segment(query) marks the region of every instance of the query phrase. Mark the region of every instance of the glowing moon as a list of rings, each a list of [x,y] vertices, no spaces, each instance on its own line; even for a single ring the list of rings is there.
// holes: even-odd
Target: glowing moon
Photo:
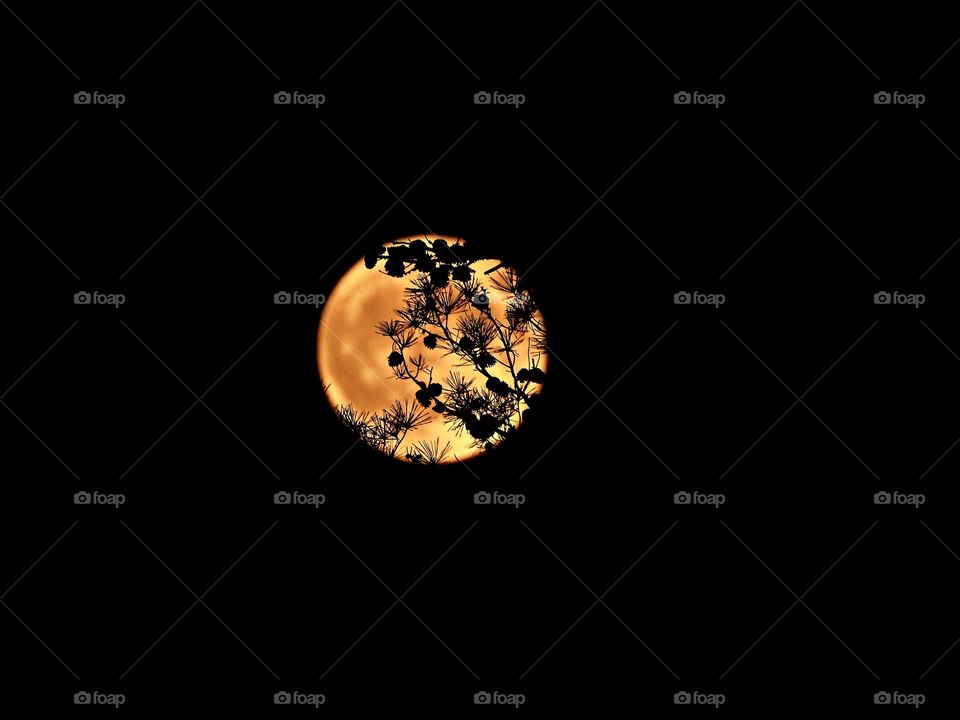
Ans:
[[[410,289],[418,276],[428,284],[429,273],[412,271],[412,261],[405,277],[394,277],[384,271],[384,262],[370,270],[361,259],[347,271],[327,297],[320,320],[317,351],[320,376],[330,404],[338,411],[348,407],[371,418],[398,402],[421,413],[428,421],[403,433],[401,447],[387,453],[400,460],[417,460],[424,443],[443,449],[449,442],[449,451],[439,462],[454,462],[474,456],[521,423],[523,411],[534,404],[529,398],[539,392],[547,362],[543,317],[525,291],[511,292],[505,287],[517,274],[493,258],[469,262],[471,284],[449,282],[450,295],[482,286],[482,293],[474,296],[479,305],[468,302],[449,317],[449,332],[438,332],[436,339],[424,341],[427,326],[408,328],[416,338],[409,348],[401,348],[405,365],[398,367],[393,339],[377,332],[377,323],[399,319],[398,312],[412,296]],[[464,409],[465,395],[449,396],[451,372],[473,381],[472,388],[490,398],[516,404],[508,419],[487,441],[477,440],[493,430],[477,430],[478,420],[471,420]],[[466,355],[460,345],[466,332],[460,332],[462,320],[473,321],[479,316],[479,324],[505,328],[503,334],[491,332],[490,353],[484,354],[479,346]],[[422,235],[399,239],[385,246],[385,254],[392,247],[417,241],[421,252],[424,244],[442,239],[456,250],[463,242],[450,236]],[[422,357],[422,370],[417,379],[396,377],[408,367],[412,376],[416,357]],[[529,305],[518,331],[518,297]],[[467,418],[469,432],[458,418]],[[511,350],[503,350],[504,336]],[[486,387],[501,393],[493,395]],[[477,418],[485,419],[481,409]],[[478,366],[471,358],[480,358]]]

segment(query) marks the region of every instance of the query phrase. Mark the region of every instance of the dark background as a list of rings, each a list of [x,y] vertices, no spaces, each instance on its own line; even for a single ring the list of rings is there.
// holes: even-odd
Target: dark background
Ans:
[[[875,691],[923,692],[928,706],[956,707],[960,531],[956,528],[959,350],[956,291],[960,146],[956,120],[957,31],[944,5],[804,2],[732,7],[716,4],[364,2],[349,11],[330,3],[102,3],[69,7],[5,0],[0,8],[0,58],[5,98],[0,220],[3,254],[3,464],[0,653],[6,666],[1,703],[68,710],[78,690],[125,693],[127,713],[149,707],[272,710],[276,691],[320,692],[338,716],[375,706],[445,714],[470,712],[475,691],[523,692],[526,712],[568,707],[671,710],[677,690],[724,693],[726,710],[791,707],[872,710]],[[515,446],[462,465],[430,470],[393,463],[354,443],[328,410],[315,368],[316,310],[272,304],[278,289],[327,293],[368,244],[424,231],[458,235],[519,267],[547,317],[552,358],[543,414]],[[76,306],[71,297],[79,290],[124,293],[123,308]],[[73,505],[79,490],[125,493],[120,510]],[[274,492],[324,492],[323,508],[276,507]],[[478,490],[525,493],[523,508],[474,506]],[[874,506],[879,490],[925,493],[922,508]],[[675,491],[723,492],[723,508],[676,506]],[[279,89],[326,94],[321,108],[273,105]],[[880,290],[924,293],[920,309],[873,305]],[[73,105],[80,90],[125,93],[121,108]],[[673,305],[681,289],[725,294],[721,308]],[[479,90],[524,93],[523,107],[473,105]],[[926,95],[921,108],[874,105],[881,89]],[[722,108],[674,105],[680,90],[725,94]]]

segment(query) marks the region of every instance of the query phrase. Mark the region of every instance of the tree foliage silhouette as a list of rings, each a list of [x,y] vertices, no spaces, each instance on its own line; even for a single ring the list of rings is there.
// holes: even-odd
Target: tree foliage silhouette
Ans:
[[[373,331],[391,341],[391,350],[385,361],[396,380],[417,385],[414,402],[397,401],[379,413],[359,412],[350,405],[337,407],[338,416],[348,429],[373,447],[394,458],[403,449],[403,458],[415,463],[434,464],[444,461],[450,453],[450,443],[422,441],[402,446],[409,432],[439,419],[457,435],[468,434],[471,448],[488,451],[511,435],[535,411],[545,374],[540,365],[546,349],[545,329],[535,301],[521,285],[517,272],[500,264],[481,273],[473,266],[483,258],[471,256],[463,244],[449,245],[444,239],[395,241],[387,247],[377,246],[365,255],[365,267],[407,282],[402,307],[395,308],[395,317],[377,322]],[[454,358],[456,368],[443,378],[435,377],[434,368],[417,346]],[[490,306],[493,301],[505,303],[503,311],[495,314]]]

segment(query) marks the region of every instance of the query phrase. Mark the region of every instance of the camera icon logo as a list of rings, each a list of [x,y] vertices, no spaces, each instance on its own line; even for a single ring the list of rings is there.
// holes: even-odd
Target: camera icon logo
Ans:
[[[686,505],[691,503],[692,497],[690,493],[686,491],[680,491],[674,494],[674,504],[681,505]]]
[[[277,291],[274,296],[274,303],[280,305],[284,305],[291,304],[292,298],[291,294],[286,291]]]
[[[491,104],[492,100],[492,96],[489,92],[485,91],[480,91],[474,94],[474,104],[479,105],[486,105]]]
[[[874,104],[879,105],[886,105],[891,104],[892,98],[891,94],[886,91],[879,91],[874,94]]]
[[[492,698],[491,694],[486,691],[481,691],[474,694],[474,705],[484,705],[491,704]]]
[[[674,304],[679,305],[685,305],[691,303],[692,297],[690,293],[686,291],[680,291],[674,294]]]
[[[90,93],[86,91],[79,91],[74,94],[73,99],[74,104],[79,105],[84,105],[91,104],[92,97]]]
[[[679,91],[674,94],[673,99],[674,104],[678,105],[682,105],[691,104],[692,100],[692,97],[690,93],[686,91]]]
[[[692,697],[690,693],[686,691],[680,691],[675,693],[673,698],[674,704],[679,705],[686,705],[691,704]]]
[[[91,704],[92,697],[90,693],[86,691],[80,691],[75,693],[73,697],[73,701],[75,705],[86,705]]]
[[[891,704],[892,697],[890,693],[886,691],[881,691],[874,694],[873,700],[875,705],[886,705]]]
[[[281,505],[286,505],[291,504],[292,498],[291,494],[286,491],[281,491],[274,494],[274,504]]]
[[[490,303],[490,298],[486,293],[481,291],[477,293],[473,296],[472,303],[476,306],[488,306]]]
[[[74,504],[79,505],[86,505],[91,503],[92,497],[90,493],[86,491],[79,491],[73,495]]]
[[[874,304],[879,305],[884,305],[891,304],[892,298],[891,294],[886,291],[879,291],[874,294]]]
[[[90,293],[86,291],[80,291],[74,294],[74,304],[79,305],[83,305],[90,304],[92,300],[92,297]]]
[[[486,491],[481,491],[474,494],[474,504],[482,505],[491,504],[492,498],[491,494]]]
[[[274,694],[273,701],[275,705],[286,705],[291,704],[292,698],[291,694],[286,691],[281,691]]]
[[[874,494],[874,504],[881,505],[886,505],[891,504],[892,498],[891,494],[886,491],[881,491]]]
[[[284,105],[291,104],[292,100],[292,96],[289,92],[285,91],[279,91],[274,94],[274,104],[279,105]]]

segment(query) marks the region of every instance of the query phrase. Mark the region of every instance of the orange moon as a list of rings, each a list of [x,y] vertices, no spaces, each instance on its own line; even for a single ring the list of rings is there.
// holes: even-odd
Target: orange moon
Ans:
[[[387,363],[392,347],[391,340],[377,333],[375,327],[378,322],[397,319],[396,311],[404,306],[405,290],[411,283],[410,278],[392,277],[381,271],[382,266],[369,270],[361,259],[349,268],[327,297],[320,319],[317,342],[317,355],[320,377],[329,402],[334,409],[351,405],[358,411],[379,413],[399,399],[415,404],[416,384],[396,378]],[[450,451],[441,462],[448,463],[464,460],[484,452],[473,445],[473,439],[465,430],[458,435],[445,421],[442,415],[429,411],[430,423],[409,431],[403,441],[403,446],[393,457],[404,461],[405,449],[421,441],[433,444],[437,439],[441,448],[449,441]],[[441,382],[454,370],[468,377],[475,375],[461,360],[438,347],[432,350],[419,343],[409,352],[423,355],[437,382]],[[492,286],[483,274],[501,264],[497,259],[484,259],[470,264],[486,290],[490,311],[495,319],[504,322],[509,295]],[[516,363],[525,368],[533,359],[538,367],[546,371],[547,353],[529,341],[516,350]],[[462,245],[463,241],[454,237],[428,234],[400,238],[395,242],[442,239],[451,245]],[[510,381],[510,370],[498,364],[488,369],[490,374],[506,382]],[[536,318],[542,323],[542,317],[537,310]]]

